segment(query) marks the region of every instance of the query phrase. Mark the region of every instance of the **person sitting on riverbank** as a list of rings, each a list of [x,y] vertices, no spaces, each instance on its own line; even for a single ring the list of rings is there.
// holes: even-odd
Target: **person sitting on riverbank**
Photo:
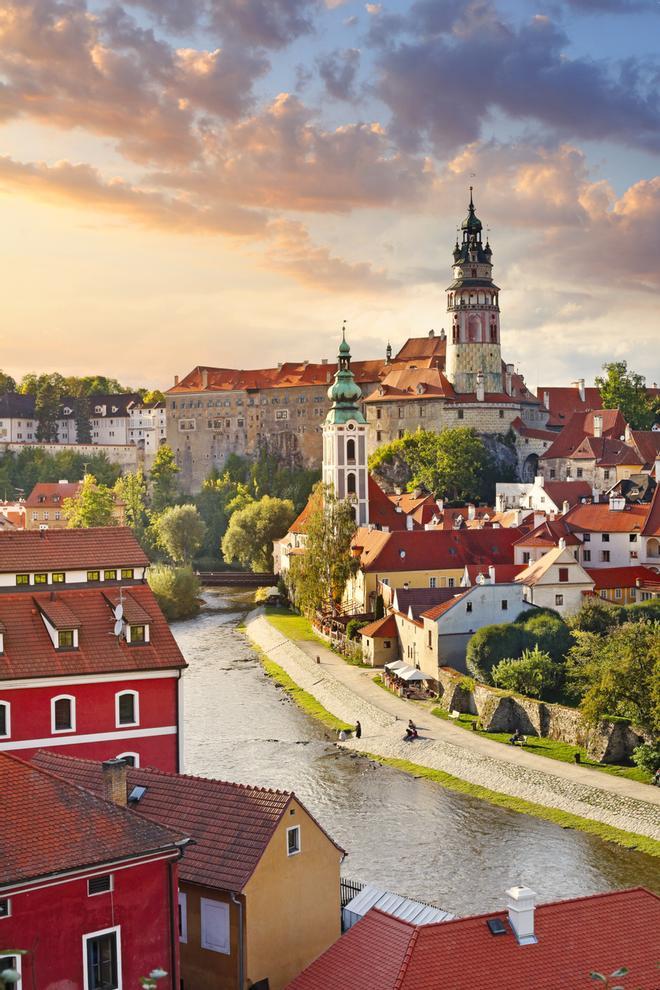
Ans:
[[[510,737],[509,742],[512,745],[516,745],[520,743],[524,743],[525,737],[519,729],[516,729],[513,735]]]
[[[418,738],[418,730],[411,721],[406,729],[406,733],[405,740],[413,740]]]

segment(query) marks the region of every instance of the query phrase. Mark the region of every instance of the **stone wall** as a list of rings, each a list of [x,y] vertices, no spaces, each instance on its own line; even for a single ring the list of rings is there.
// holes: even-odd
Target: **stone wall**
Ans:
[[[474,691],[467,691],[461,685],[462,675],[443,667],[439,673],[441,704],[444,709],[477,714],[484,729],[493,732],[513,732],[517,729],[524,734],[553,739],[585,748],[590,757],[602,763],[620,763],[629,760],[634,748],[644,742],[644,736],[625,722],[602,720],[596,724],[588,723],[577,709],[511,694],[482,684],[475,684]]]
[[[53,456],[64,451],[68,451],[86,457],[105,455],[110,462],[121,467],[123,473],[135,472],[140,467],[145,467],[145,451],[134,444],[91,444],[43,443],[35,441],[23,443],[18,442],[0,443],[0,456],[8,452],[19,453],[27,448],[39,449],[49,456]]]

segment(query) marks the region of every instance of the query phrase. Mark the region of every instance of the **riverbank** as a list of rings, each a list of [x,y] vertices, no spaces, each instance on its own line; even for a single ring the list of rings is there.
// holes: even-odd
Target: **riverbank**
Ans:
[[[246,618],[246,633],[251,641],[324,709],[338,720],[352,724],[359,719],[363,727],[362,740],[350,739],[343,746],[421,776],[427,776],[444,785],[519,811],[592,833],[625,846],[660,856],[660,792],[633,781],[604,774],[602,785],[598,774],[577,766],[554,764],[517,748],[508,748],[428,716],[420,738],[413,745],[401,739],[409,717],[419,721],[419,710],[411,703],[382,691],[372,680],[373,672],[347,665],[317,640],[292,641],[271,623],[260,608]]]

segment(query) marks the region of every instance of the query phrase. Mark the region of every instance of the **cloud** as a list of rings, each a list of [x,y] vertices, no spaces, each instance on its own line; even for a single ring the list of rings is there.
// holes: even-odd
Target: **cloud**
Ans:
[[[360,62],[360,53],[358,49],[351,48],[342,50],[336,50],[318,59],[319,74],[324,83],[327,94],[332,98],[338,100],[351,101],[356,99],[355,82]]]
[[[560,136],[612,140],[653,151],[660,151],[660,108],[652,87],[656,65],[630,59],[616,67],[592,59],[566,56],[569,39],[548,17],[538,15],[519,28],[503,22],[489,3],[476,0],[446,33],[421,33],[411,40],[393,40],[390,33],[377,56],[377,92],[391,110],[394,135],[409,149],[418,148],[428,141],[442,155],[478,138],[492,111],[501,111],[513,119],[539,122]],[[407,21],[407,31],[413,31],[413,23]]]
[[[599,14],[604,13],[621,14],[640,13],[647,12],[660,13],[657,0],[565,0],[568,6],[580,12]]]

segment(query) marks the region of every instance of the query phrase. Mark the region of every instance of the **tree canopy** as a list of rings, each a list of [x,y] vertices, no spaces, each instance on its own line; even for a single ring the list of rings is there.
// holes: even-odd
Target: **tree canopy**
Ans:
[[[175,504],[179,494],[178,478],[179,470],[172,448],[166,444],[161,444],[157,450],[150,473],[151,501],[152,509],[157,513]]]
[[[266,495],[261,498],[232,513],[226,532],[222,540],[222,550],[225,560],[238,562],[256,572],[263,571],[271,571],[273,566],[273,541],[284,536],[296,515],[292,500],[276,498]]]
[[[102,527],[116,525],[113,513],[115,503],[113,490],[98,483],[96,478],[90,474],[86,474],[83,480],[80,492],[77,496],[64,499],[62,506],[63,514],[68,521],[69,528],[81,528]]]
[[[606,374],[595,378],[595,385],[599,390],[603,407],[607,409],[620,409],[626,421],[633,429],[644,430],[651,429],[658,416],[658,404],[647,395],[645,377],[628,369],[626,360],[607,363],[602,366]]]
[[[205,527],[196,507],[190,503],[184,505],[170,506],[157,515],[153,524],[157,535],[158,543],[176,564],[190,565],[203,543],[205,532]]]

